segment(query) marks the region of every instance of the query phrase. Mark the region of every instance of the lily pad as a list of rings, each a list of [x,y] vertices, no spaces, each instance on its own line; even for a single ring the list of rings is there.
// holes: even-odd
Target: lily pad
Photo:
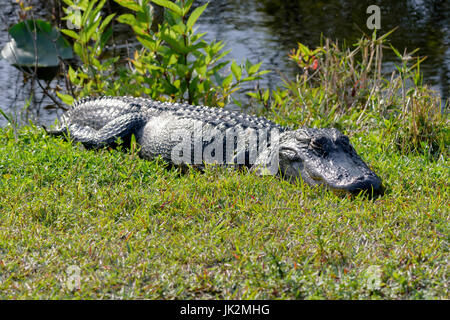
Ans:
[[[42,20],[27,20],[14,25],[10,28],[9,32],[11,39],[4,47],[1,52],[1,56],[13,65],[20,69],[24,69],[29,70],[37,65],[38,69],[47,70],[56,70],[59,65],[60,59],[69,59],[73,58],[73,54],[71,46],[67,40],[61,35],[59,31],[52,27],[50,23]]]

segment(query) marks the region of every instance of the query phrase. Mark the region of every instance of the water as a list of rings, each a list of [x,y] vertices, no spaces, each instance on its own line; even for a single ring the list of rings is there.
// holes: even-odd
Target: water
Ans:
[[[367,29],[366,21],[369,16],[366,12],[367,7],[374,1],[360,1],[352,0],[342,1],[295,0],[285,1],[264,0],[260,1],[211,1],[204,15],[199,20],[199,31],[208,32],[207,39],[220,39],[226,41],[232,50],[231,56],[241,62],[247,58],[254,62],[263,61],[263,68],[275,71],[267,76],[270,87],[280,83],[279,71],[289,77],[294,76],[295,67],[288,61],[287,53],[300,42],[314,48],[320,44],[321,33],[326,37],[350,44],[355,43],[362,35],[362,31],[369,35],[373,32]],[[381,10],[381,28],[377,34],[383,34],[398,26],[397,30],[389,37],[391,44],[402,52],[405,48],[409,51],[420,48],[418,55],[428,57],[421,66],[424,76],[424,82],[430,85],[446,100],[450,95],[450,1],[376,1]],[[388,66],[394,67],[394,63],[399,64],[399,60],[391,50],[384,50],[384,60]],[[208,1],[202,0],[201,4]]]
[[[25,82],[23,75],[19,70],[9,64],[7,61],[0,58],[0,108],[15,121],[22,124],[28,123],[31,119],[34,123],[48,125],[53,124],[56,117],[61,111],[54,108],[54,104],[49,98],[44,95],[42,90],[37,84],[30,81]],[[0,0],[1,11],[0,14],[0,51],[9,40],[8,33],[9,27],[18,21],[18,4],[13,0]],[[37,2],[33,4],[35,9],[33,12],[36,18],[41,18],[45,20],[50,20],[51,15],[46,7],[45,2],[41,3]],[[7,122],[0,114],[0,127],[6,126]],[[51,88],[59,84],[55,81],[52,81]]]
[[[307,0],[276,1],[272,0],[250,0],[246,1],[228,0],[212,0],[198,22],[198,32],[207,32],[206,40],[223,40],[232,51],[229,57],[242,64],[247,58],[254,63],[263,61],[262,68],[273,70],[271,74],[266,75],[260,85],[273,88],[281,84],[281,74],[289,78],[295,77],[295,66],[290,63],[287,56],[290,49],[296,48],[299,41],[311,47],[319,46],[321,34],[327,37],[351,44],[361,37],[361,30],[371,35],[366,26],[367,15],[366,10],[374,1],[342,0],[329,1]],[[420,65],[424,75],[424,83],[431,85],[445,99],[450,97],[450,1],[424,1],[403,0],[394,2],[390,1],[375,1],[381,10],[381,29],[378,34],[384,34],[398,25],[398,29],[389,38],[393,46],[401,52],[405,49],[411,51],[416,48],[420,48],[419,55],[429,57]],[[0,107],[8,113],[19,114],[32,92],[31,109],[27,116],[38,123],[47,124],[53,123],[58,111],[47,107],[53,106],[53,102],[44,96],[39,87],[31,88],[29,84],[24,85],[21,73],[5,61],[0,59]],[[15,12],[17,5],[10,0],[0,0],[3,19],[0,29],[0,44],[1,48],[8,41],[7,27],[17,21]],[[393,67],[395,63],[399,63],[398,58],[386,49],[383,56],[387,66]],[[46,1],[36,1],[37,15],[49,17]],[[204,4],[207,0],[199,0],[196,5]],[[7,123],[0,118],[0,127]],[[131,39],[131,35],[123,38]]]

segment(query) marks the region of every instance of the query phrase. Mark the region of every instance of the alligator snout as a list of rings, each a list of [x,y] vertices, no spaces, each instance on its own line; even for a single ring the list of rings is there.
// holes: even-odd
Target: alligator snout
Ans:
[[[330,184],[330,189],[337,191],[346,191],[354,195],[359,195],[357,194],[363,193],[370,197],[375,197],[384,195],[384,188],[382,184],[381,179],[374,175],[363,175],[348,183],[342,184],[334,184],[336,185]]]
[[[347,171],[334,175],[336,171],[334,170],[321,174],[316,170],[305,170],[302,175],[305,181],[306,180],[304,176],[306,174],[314,184],[323,185],[335,192],[348,192],[354,195],[362,193],[370,197],[376,197],[384,194],[384,188],[381,179],[367,168],[363,168],[364,173],[360,173],[360,175],[355,175],[354,173]],[[339,170],[345,170],[342,166]]]

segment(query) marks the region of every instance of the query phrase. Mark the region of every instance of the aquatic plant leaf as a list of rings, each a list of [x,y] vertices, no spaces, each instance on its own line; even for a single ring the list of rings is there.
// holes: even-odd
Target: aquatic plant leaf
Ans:
[[[67,40],[61,35],[59,31],[52,27],[50,23],[40,20],[27,20],[16,24],[9,29],[11,39],[4,47],[1,52],[1,56],[13,65],[17,67],[34,67],[36,63],[38,68],[45,67],[57,67],[59,64],[59,58],[64,59],[68,59],[73,58],[72,48]]]

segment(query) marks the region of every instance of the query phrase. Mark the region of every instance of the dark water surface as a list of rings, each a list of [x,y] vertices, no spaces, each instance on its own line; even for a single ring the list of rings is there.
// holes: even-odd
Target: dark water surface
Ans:
[[[317,47],[320,43],[321,34],[327,37],[351,44],[361,37],[361,30],[370,35],[372,31],[367,29],[366,21],[369,16],[366,12],[368,5],[377,4],[381,10],[381,28],[378,34],[383,34],[398,26],[398,30],[389,37],[391,44],[402,52],[405,48],[409,51],[420,47],[419,55],[428,57],[421,65],[425,83],[430,84],[446,100],[450,95],[450,0],[420,1],[407,0],[399,1],[363,1],[351,0],[319,1],[301,0],[279,1],[269,0],[255,1],[212,0],[198,23],[198,32],[207,32],[206,40],[223,40],[232,51],[229,57],[241,62],[248,58],[253,62],[263,61],[263,68],[275,71],[267,75],[261,85],[273,88],[281,84],[280,72],[290,78],[295,76],[295,66],[288,62],[287,55],[290,49],[296,48],[299,41],[311,47]],[[45,124],[53,123],[57,112],[44,106],[53,105],[52,101],[42,96],[41,90],[23,84],[23,76],[5,61],[0,59],[0,108],[9,113],[18,115],[32,92],[34,98],[30,102],[32,109],[28,116],[33,120]],[[17,20],[17,4],[12,0],[0,0],[1,9],[0,42],[1,48],[8,41],[7,28]],[[53,1],[36,1],[37,14],[48,18],[50,14],[48,7]],[[392,71],[395,65],[400,63],[393,53],[385,50],[384,55],[385,66]],[[0,127],[7,123],[0,118]],[[199,0],[198,5],[206,3],[206,0]],[[132,39],[132,35],[123,38]]]

